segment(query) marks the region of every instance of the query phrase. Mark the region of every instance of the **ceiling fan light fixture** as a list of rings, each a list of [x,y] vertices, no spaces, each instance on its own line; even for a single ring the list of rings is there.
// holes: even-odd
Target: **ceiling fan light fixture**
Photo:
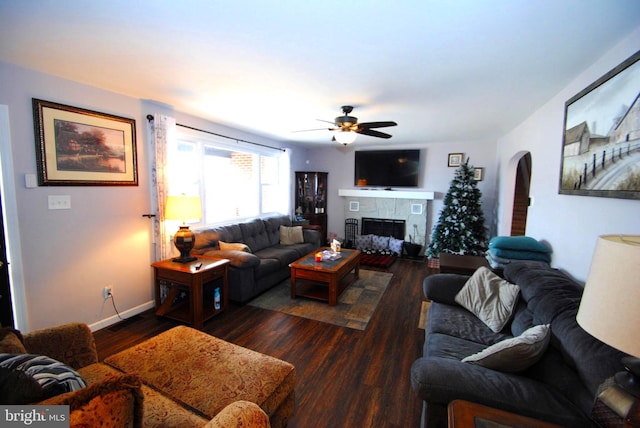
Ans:
[[[356,138],[357,134],[356,132],[348,131],[341,131],[343,130],[335,132],[334,136],[336,140],[337,141],[341,144],[346,146],[354,142]]]

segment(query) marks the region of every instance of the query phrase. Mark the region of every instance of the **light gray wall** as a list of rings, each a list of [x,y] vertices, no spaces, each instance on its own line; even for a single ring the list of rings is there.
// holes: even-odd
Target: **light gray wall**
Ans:
[[[23,271],[14,285],[17,295],[24,298],[19,327],[25,331],[71,321],[80,321],[90,324],[114,317],[115,313],[110,301],[103,301],[101,291],[105,285],[112,284],[117,305],[120,311],[126,312],[139,306],[148,306],[151,299],[149,223],[141,215],[149,211],[149,189],[147,151],[144,143],[145,123],[141,120],[140,101],[131,98],[0,62],[0,103],[8,106],[11,130],[10,138],[15,196],[14,207],[18,214],[18,224],[6,224],[10,228],[17,228],[22,253],[9,255],[21,259]],[[32,105],[32,97],[136,119],[139,187],[50,187],[26,188],[24,175],[37,173]],[[71,210],[48,210],[47,203],[48,195],[70,195]]]
[[[637,51],[640,46],[640,26],[636,31],[578,76],[552,99],[514,130],[499,140],[497,153],[499,158],[501,183],[498,203],[501,208],[499,223],[500,230],[508,235],[509,201],[512,194],[511,179],[514,166],[512,160],[520,154],[529,151],[532,157],[532,171],[531,194],[534,199],[534,205],[530,207],[526,234],[547,241],[553,249],[553,265],[567,271],[581,281],[586,279],[597,237],[603,234],[640,234],[640,201],[558,194],[565,102]]]
[[[421,150],[421,167],[419,187],[414,190],[435,191],[435,200],[429,202],[427,210],[427,243],[429,240],[432,227],[437,221],[443,205],[443,199],[454,176],[455,168],[448,167],[448,153],[464,153],[465,159],[469,158],[469,163],[475,166],[484,168],[484,180],[477,183],[481,191],[486,223],[489,235],[494,235],[496,230],[496,214],[495,210],[497,173],[496,152],[496,144],[492,141],[481,141],[438,143],[426,143],[422,145],[404,145],[399,141],[375,149],[405,149],[409,148]],[[354,151],[360,149],[357,140],[355,144],[345,148],[336,143],[327,142],[327,147],[309,149],[296,159],[295,169],[305,171],[323,171],[329,173],[328,180],[329,195],[328,200],[328,233],[335,232],[340,236],[344,236],[345,211],[347,211],[348,198],[338,196],[338,189],[354,189]]]
[[[105,285],[112,285],[117,309],[126,317],[153,307],[153,285],[151,264],[153,251],[150,222],[141,215],[154,211],[151,203],[149,129],[146,114],[162,113],[172,115],[180,123],[254,142],[277,146],[276,142],[176,112],[169,106],[147,100],[141,100],[0,62],[0,103],[8,113],[10,133],[0,132],[2,152],[3,177],[11,173],[11,180],[5,180],[5,185],[13,185],[9,192],[3,192],[3,202],[9,212],[16,212],[16,216],[6,215],[6,226],[17,240],[9,253],[18,312],[18,327],[24,331],[75,321],[84,322],[97,329],[119,321],[110,301],[103,301],[102,290]],[[136,125],[139,185],[130,187],[107,187],[45,186],[26,189],[24,175],[37,173],[32,105],[32,97],[135,119]],[[48,210],[47,199],[48,195],[70,195],[72,210]]]

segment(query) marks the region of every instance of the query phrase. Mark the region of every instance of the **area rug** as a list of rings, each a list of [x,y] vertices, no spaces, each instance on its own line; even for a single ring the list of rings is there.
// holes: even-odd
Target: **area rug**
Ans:
[[[290,279],[286,280],[249,302],[248,305],[280,312],[358,330],[365,330],[374,312],[393,276],[392,273],[360,269],[359,278],[346,288],[340,296],[337,306],[329,306],[326,302],[300,297],[291,300],[290,292],[291,288]]]
[[[425,329],[427,321],[428,312],[431,302],[429,301],[423,301],[421,307],[420,311],[420,315],[418,324],[418,328],[423,329]]]

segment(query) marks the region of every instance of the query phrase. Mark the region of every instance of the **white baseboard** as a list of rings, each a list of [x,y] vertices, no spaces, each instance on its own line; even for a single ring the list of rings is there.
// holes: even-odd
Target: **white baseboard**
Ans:
[[[152,300],[148,302],[125,311],[120,313],[121,319],[116,314],[110,317],[89,325],[90,330],[94,332],[114,324],[130,317],[146,311],[155,307],[155,302],[156,301]]]

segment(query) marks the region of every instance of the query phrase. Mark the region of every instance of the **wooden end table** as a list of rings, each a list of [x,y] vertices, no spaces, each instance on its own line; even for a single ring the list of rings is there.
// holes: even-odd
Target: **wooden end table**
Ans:
[[[197,329],[202,329],[204,321],[222,312],[228,303],[228,271],[229,259],[199,258],[195,261],[187,263],[177,263],[169,259],[153,263],[155,281],[155,293],[156,315],[171,318],[191,325]],[[220,290],[220,309],[215,309],[213,289],[210,296],[204,296],[205,285],[222,278],[222,286]],[[187,302],[174,303],[175,298],[179,295],[181,291],[187,291],[189,295]],[[161,298],[161,285],[168,287],[168,292],[165,298]]]
[[[354,271],[354,280],[359,277],[360,255],[360,250],[341,249],[342,258],[335,260],[328,260],[320,262],[315,262],[315,253],[328,249],[324,247],[310,253],[289,265],[291,269],[291,298],[295,299],[297,295],[327,301],[330,306],[337,305],[339,295],[351,284],[351,281],[342,281],[349,272]],[[299,287],[296,282],[298,279],[308,280],[314,283]]]
[[[448,428],[483,428],[487,427],[512,428],[561,428],[561,426],[512,413],[467,401],[461,400],[455,400],[448,404]]]
[[[489,268],[491,268],[487,260],[484,256],[458,255],[447,253],[439,253],[440,273],[452,273],[468,275],[472,275],[478,268],[483,266]]]

